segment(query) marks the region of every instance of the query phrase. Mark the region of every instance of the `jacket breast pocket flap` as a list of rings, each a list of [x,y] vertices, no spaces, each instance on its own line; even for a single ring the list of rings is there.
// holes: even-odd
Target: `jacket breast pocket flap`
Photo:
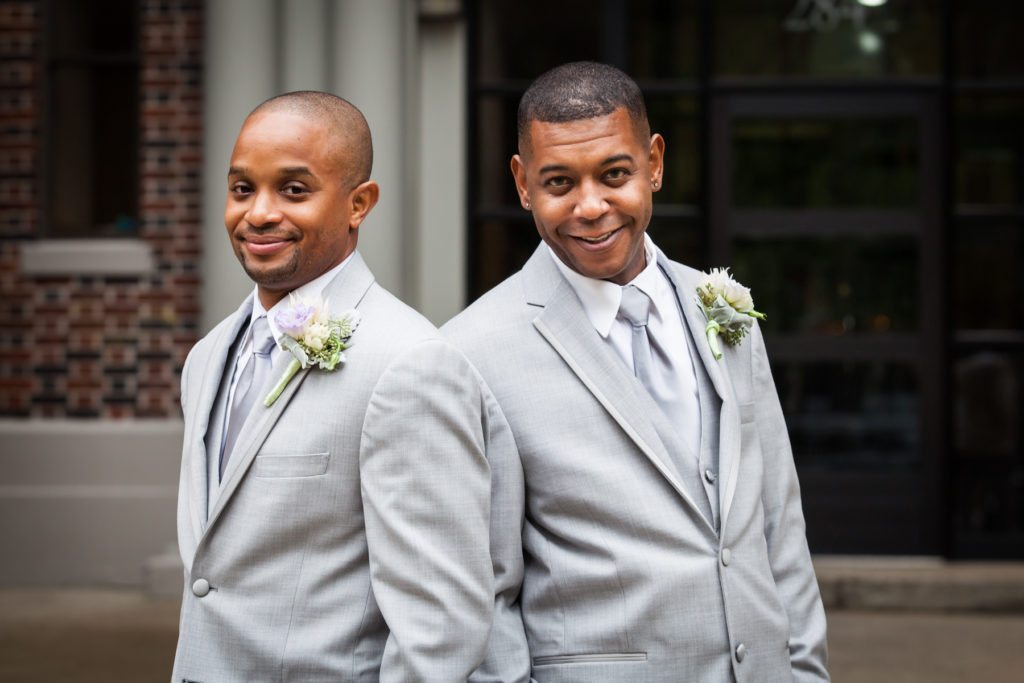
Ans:
[[[289,478],[310,477],[326,474],[329,462],[329,452],[308,454],[286,455],[260,454],[253,460],[252,473],[255,477],[264,478]]]

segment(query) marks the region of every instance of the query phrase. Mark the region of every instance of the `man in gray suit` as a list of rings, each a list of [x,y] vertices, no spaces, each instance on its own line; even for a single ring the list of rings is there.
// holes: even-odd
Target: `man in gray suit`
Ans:
[[[231,156],[225,217],[228,236],[243,268],[256,284],[253,294],[194,347],[185,364],[181,381],[185,431],[177,526],[186,582],[173,680],[211,683],[269,681],[463,681],[485,656],[494,594],[488,539],[490,473],[478,415],[482,399],[479,379],[465,359],[428,322],[377,285],[355,248],[360,224],[378,200],[378,185],[369,179],[372,160],[370,133],[362,114],[346,101],[326,93],[302,92],[280,96],[262,104],[246,119]]]
[[[519,104],[519,153],[510,162],[522,207],[531,211],[542,242],[522,270],[479,299],[441,331],[468,355],[496,398],[501,415],[488,418],[493,484],[492,541],[498,599],[488,658],[473,678],[491,681],[748,681],[755,683],[827,680],[824,614],[805,538],[798,484],[786,429],[759,329],[715,359],[706,338],[704,313],[697,301],[698,272],[666,258],[645,233],[652,214],[652,193],[661,187],[665,144],[660,134],[651,135],[640,89],[620,70],[594,63],[572,63],[547,72],[531,85]]]

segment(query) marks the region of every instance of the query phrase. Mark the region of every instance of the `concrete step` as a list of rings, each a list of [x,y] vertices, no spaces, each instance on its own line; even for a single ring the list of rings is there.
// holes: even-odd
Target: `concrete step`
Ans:
[[[813,560],[825,608],[831,610],[942,612],[971,612],[1024,614],[1024,563],[1004,562],[953,562],[935,558],[909,557],[865,557],[817,556]]]

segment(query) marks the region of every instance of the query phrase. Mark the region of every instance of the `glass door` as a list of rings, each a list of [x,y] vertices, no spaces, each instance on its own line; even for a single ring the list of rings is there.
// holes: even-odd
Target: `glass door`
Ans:
[[[937,98],[930,95],[797,93],[725,93],[712,96],[711,187],[711,262],[732,264],[737,278],[752,288],[757,306],[769,316],[763,327],[798,466],[812,551],[828,553],[942,553],[944,515],[939,510],[943,453],[942,408],[942,312],[940,171]]]

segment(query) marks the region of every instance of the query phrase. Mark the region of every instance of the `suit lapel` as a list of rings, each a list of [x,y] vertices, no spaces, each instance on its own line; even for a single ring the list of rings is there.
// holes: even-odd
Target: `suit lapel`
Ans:
[[[721,400],[721,411],[719,417],[719,505],[722,522],[721,529],[724,534],[729,509],[736,487],[739,469],[741,425],[737,402],[727,372],[732,351],[723,343],[723,357],[716,361],[706,340],[705,326],[707,321],[696,299],[697,273],[673,263],[658,250],[659,263],[672,282],[682,307],[683,315],[695,342],[700,360],[715,391]]]
[[[190,376],[199,378],[201,384],[188,408],[188,432],[185,436],[185,447],[187,451],[190,523],[197,542],[201,537],[206,523],[208,499],[207,452],[206,438],[214,405],[224,375],[229,372],[230,352],[241,330],[247,323],[252,311],[252,296],[246,298],[238,309],[212,340],[211,349],[201,361],[201,367],[190,370]]]
[[[535,327],[610,415],[713,533],[713,527],[684,485],[655,426],[655,420],[661,418],[660,409],[647,394],[621,361],[596,332],[571,286],[562,278],[542,243],[523,269],[523,278],[528,304],[544,307],[533,321]],[[664,422],[665,432],[671,432],[670,425]]]
[[[307,368],[298,371],[272,406],[266,408],[259,400],[243,425],[230,460],[225,470],[221,493],[210,513],[206,528],[208,532],[229,502],[244,477],[262,445],[311,370]],[[331,315],[338,315],[357,306],[375,280],[357,251],[349,262],[324,290],[323,297],[329,304]],[[262,395],[267,393],[283,374],[291,360],[291,354],[285,352],[277,354],[267,386],[261,389]],[[340,366],[334,372],[344,372],[344,367]],[[353,340],[358,343],[358,329]]]

